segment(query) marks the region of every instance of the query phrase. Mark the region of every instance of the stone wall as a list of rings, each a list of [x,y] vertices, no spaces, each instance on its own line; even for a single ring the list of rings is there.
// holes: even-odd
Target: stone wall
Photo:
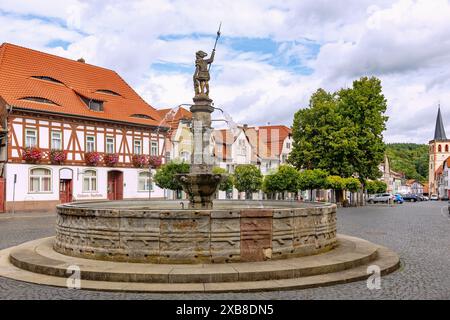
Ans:
[[[259,261],[285,258],[315,254],[332,249],[336,244],[336,206],[331,204],[311,205],[286,201],[268,202],[261,207],[247,208],[248,205],[238,206],[234,200],[235,208],[206,210],[154,209],[117,203],[116,208],[78,204],[62,205],[58,206],[55,250],[63,254],[85,258],[117,261],[163,263],[220,263],[244,261]]]

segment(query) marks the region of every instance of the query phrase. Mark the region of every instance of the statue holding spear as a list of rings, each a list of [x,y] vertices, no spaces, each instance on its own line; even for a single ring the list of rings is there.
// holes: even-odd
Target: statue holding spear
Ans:
[[[215,52],[217,43],[220,36],[221,23],[220,23],[215,42],[211,55],[209,59],[204,59],[208,56],[204,51],[200,51],[196,52],[196,56],[195,67],[196,67],[193,78],[194,84],[195,96],[204,95],[209,96],[209,88],[210,72],[211,65],[214,60]]]

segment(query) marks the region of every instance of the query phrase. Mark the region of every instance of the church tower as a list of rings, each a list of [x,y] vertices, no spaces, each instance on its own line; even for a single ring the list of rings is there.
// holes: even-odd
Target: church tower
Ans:
[[[441,114],[440,108],[439,106],[436,121],[434,139],[429,142],[429,194],[438,194],[438,187],[436,184],[436,179],[435,175],[436,171],[450,155],[450,140],[446,136]]]

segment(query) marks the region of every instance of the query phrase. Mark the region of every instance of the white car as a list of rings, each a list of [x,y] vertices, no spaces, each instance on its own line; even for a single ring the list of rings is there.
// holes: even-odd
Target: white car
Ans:
[[[430,196],[430,200],[435,200],[435,201],[439,200],[438,195],[437,194],[433,194]]]
[[[367,201],[370,203],[376,203],[380,202],[385,203],[389,203],[390,199],[393,203],[395,197],[391,194],[387,193],[382,193],[384,194],[376,194],[370,197]]]

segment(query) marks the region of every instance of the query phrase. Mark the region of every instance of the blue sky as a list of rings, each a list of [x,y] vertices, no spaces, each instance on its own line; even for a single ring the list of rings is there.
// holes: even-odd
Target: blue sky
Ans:
[[[254,1],[198,0],[194,2],[183,0],[64,0],[0,0],[0,42],[9,42],[73,59],[84,58],[89,63],[112,69],[121,74],[154,108],[167,108],[190,102],[193,94],[192,83],[193,65],[197,49],[211,53],[219,22],[222,21],[222,36],[219,41],[212,71],[211,95],[217,105],[225,109],[238,122],[258,126],[266,123],[291,125],[294,112],[307,106],[311,94],[320,87],[332,91],[351,85],[352,81],[362,76],[376,76],[381,79],[388,106],[389,119],[385,138],[387,142],[406,141],[426,143],[432,136],[437,104],[440,100],[447,131],[450,132],[450,6],[448,0],[346,0],[344,6],[341,1],[292,0],[280,1],[266,0]]]

